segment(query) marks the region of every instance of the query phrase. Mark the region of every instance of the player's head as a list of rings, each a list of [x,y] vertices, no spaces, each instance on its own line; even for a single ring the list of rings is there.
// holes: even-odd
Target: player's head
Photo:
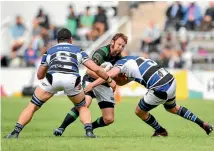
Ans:
[[[57,34],[57,39],[58,43],[65,42],[72,43],[72,35],[70,31],[66,28],[63,28],[59,30]]]
[[[118,55],[119,54],[124,50],[125,46],[126,45],[128,41],[128,37],[122,33],[118,33],[114,35],[111,41],[110,47],[111,49],[111,55],[114,56]]]

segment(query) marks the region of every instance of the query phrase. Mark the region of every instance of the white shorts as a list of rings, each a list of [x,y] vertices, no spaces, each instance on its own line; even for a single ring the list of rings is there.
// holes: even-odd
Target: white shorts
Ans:
[[[145,94],[144,99],[145,102],[150,105],[158,105],[163,104],[168,100],[173,99],[171,98],[175,98],[176,94],[176,81],[175,78],[172,82],[171,86],[170,86],[166,92],[167,96],[167,98],[166,99],[162,99],[159,97],[158,97],[154,94],[154,90],[147,90],[149,91]]]
[[[92,91],[94,96],[95,96],[98,103],[105,101],[106,102],[110,102],[114,104],[115,104],[114,93],[112,89],[110,88],[112,87],[108,87],[103,85],[99,85],[95,87]],[[91,92],[90,94],[86,93],[86,95],[90,95],[93,99],[93,95],[92,97]],[[89,82],[86,81],[85,84],[87,86]]]
[[[81,84],[81,78],[77,76],[72,74],[54,73],[53,72],[52,77],[51,83],[50,80],[47,79],[47,76],[40,82],[39,87],[46,91],[54,94],[58,92],[59,91],[64,91],[64,94],[70,96],[74,96],[78,94],[83,90]],[[78,82],[80,83],[77,83]]]

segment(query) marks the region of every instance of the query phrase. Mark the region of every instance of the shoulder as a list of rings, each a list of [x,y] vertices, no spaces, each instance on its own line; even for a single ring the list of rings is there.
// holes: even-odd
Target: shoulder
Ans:
[[[96,51],[103,52],[107,57],[109,55],[110,49],[110,45],[106,45],[106,46],[101,47]]]

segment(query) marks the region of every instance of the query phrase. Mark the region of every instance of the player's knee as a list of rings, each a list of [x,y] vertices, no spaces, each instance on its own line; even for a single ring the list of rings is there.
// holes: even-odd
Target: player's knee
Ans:
[[[82,99],[83,100],[78,103],[74,103],[74,104],[77,109],[81,107],[86,106],[86,102],[85,99],[86,98]]]
[[[103,117],[103,119],[106,125],[109,125],[113,123],[114,121],[114,116],[106,116],[108,117]]]
[[[169,112],[175,114],[177,114],[178,111],[180,107],[181,106],[177,105],[176,106],[170,109],[165,109]]]
[[[138,106],[137,105],[135,112],[136,115],[139,116],[140,116],[140,110]]]
[[[135,112],[136,115],[142,119],[147,119],[148,115],[148,112],[144,111],[138,106],[137,105]]]
[[[35,108],[36,109],[41,108],[39,107],[43,107],[41,106],[45,103],[37,97],[36,96],[34,93],[31,100],[31,102],[33,105],[32,107],[32,105],[28,107],[31,107],[31,109]]]

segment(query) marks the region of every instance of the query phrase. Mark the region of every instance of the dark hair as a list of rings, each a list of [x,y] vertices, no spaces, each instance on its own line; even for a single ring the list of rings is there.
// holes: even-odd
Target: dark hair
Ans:
[[[89,10],[90,8],[90,6],[88,6],[87,5],[86,10]]]
[[[118,33],[114,35],[112,39],[114,41],[115,41],[119,38],[121,38],[125,41],[126,45],[128,41],[128,37],[122,33]]]
[[[70,30],[67,29],[67,28],[63,28],[59,30],[57,34],[57,40],[58,42],[69,41],[71,39],[72,35],[70,31]]]
[[[72,4],[70,4],[69,7],[69,9],[73,8]]]

